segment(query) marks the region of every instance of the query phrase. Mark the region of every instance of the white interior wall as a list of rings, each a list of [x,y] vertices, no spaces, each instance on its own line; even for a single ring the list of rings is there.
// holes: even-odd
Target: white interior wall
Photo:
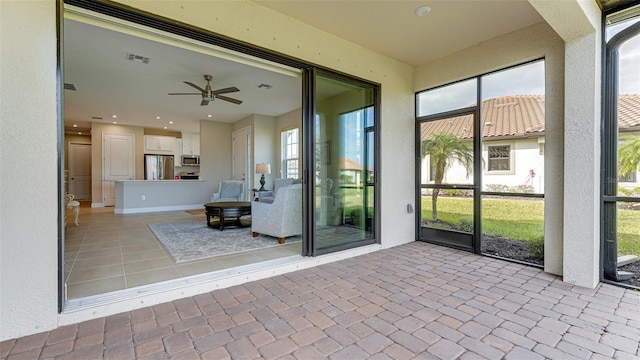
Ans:
[[[277,147],[278,142],[276,138],[277,134],[276,127],[276,118],[262,115],[254,115],[254,164],[265,163],[270,164],[271,174],[265,174],[265,189],[271,189],[274,178],[278,177],[280,165],[278,164]],[[260,188],[260,182],[261,174],[254,174],[254,188]]]
[[[539,58],[545,57],[545,112],[546,116],[545,147],[545,271],[556,274],[562,274],[562,265],[563,207],[562,194],[564,189],[563,176],[564,157],[563,152],[564,141],[563,126],[564,59],[563,42],[550,26],[541,22],[519,30],[487,41],[448,56],[417,67],[414,88],[418,91],[485,73]]]
[[[206,184],[205,188],[209,188],[210,194],[218,191],[220,181],[231,179],[232,173],[232,160],[230,155],[232,152],[232,137],[233,125],[228,123],[224,123],[205,120],[200,120],[200,135],[201,139],[200,148],[201,159],[200,172],[200,179],[204,180]],[[225,156],[218,156],[223,153]]]

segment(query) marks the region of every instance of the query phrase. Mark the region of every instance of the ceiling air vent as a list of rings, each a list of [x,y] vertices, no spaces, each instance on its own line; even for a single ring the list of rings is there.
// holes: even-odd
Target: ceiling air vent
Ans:
[[[69,90],[76,91],[77,90],[74,84],[66,83],[64,83],[64,88],[65,90]]]
[[[148,57],[144,57],[139,55],[131,54],[133,53],[128,53],[127,56],[127,60],[134,62],[138,62],[144,64],[148,64],[150,60]]]

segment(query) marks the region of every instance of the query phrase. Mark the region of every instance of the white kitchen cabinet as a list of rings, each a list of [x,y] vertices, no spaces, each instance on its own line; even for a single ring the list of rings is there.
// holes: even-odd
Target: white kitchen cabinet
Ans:
[[[184,133],[182,135],[182,153],[185,155],[200,155],[200,134]]]
[[[175,152],[174,157],[175,157],[174,166],[182,166],[182,141],[184,141],[180,138],[176,138],[175,148]]]
[[[150,154],[161,154],[174,155],[176,144],[176,138],[174,137],[151,135],[144,135],[144,152]]]

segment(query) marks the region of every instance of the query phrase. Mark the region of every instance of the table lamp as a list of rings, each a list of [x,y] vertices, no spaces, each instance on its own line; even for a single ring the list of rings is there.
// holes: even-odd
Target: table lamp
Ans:
[[[260,180],[261,187],[258,191],[265,191],[264,187],[265,181],[265,175],[263,174],[270,174],[270,164],[262,163],[258,163],[260,164],[256,164],[256,173],[262,174]]]

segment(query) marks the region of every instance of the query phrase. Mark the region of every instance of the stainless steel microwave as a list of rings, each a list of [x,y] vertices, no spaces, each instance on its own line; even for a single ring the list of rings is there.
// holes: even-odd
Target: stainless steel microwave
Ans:
[[[200,157],[197,155],[183,155],[182,158],[182,165],[185,166],[200,166]]]

